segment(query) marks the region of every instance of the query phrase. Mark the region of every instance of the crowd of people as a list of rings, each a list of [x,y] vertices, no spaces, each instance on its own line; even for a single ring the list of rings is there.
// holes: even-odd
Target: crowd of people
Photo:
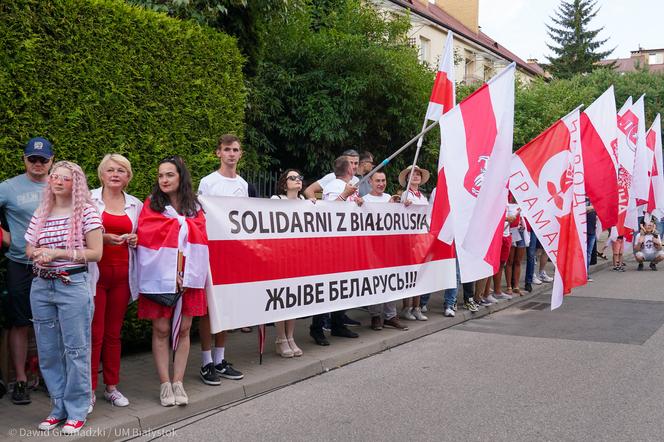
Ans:
[[[220,385],[222,378],[238,380],[245,376],[226,359],[226,331],[212,335],[204,288],[206,275],[196,269],[207,268],[207,233],[199,195],[241,197],[251,197],[250,186],[236,171],[243,152],[239,138],[228,134],[221,136],[215,150],[220,168],[202,179],[196,191],[184,160],[176,154],[159,162],[152,191],[144,202],[125,192],[132,178],[132,167],[128,159],[116,153],[104,156],[97,169],[100,187],[90,191],[84,170],[71,161],[56,161],[52,144],[44,138],[32,138],[23,150],[24,173],[0,183],[0,208],[4,216],[2,242],[6,246],[8,303],[4,311],[9,321],[10,351],[16,378],[10,400],[19,406],[31,403],[25,370],[30,328],[34,327],[41,373],[51,398],[52,409],[38,427],[48,431],[62,425],[62,434],[78,433],[95,406],[100,362],[102,366],[103,398],[118,408],[130,405],[130,400],[119,391],[121,362],[121,332],[128,304],[138,300],[138,317],[152,321],[152,351],[160,385],[159,398],[163,406],[186,405],[189,400],[183,384],[190,350],[190,335],[193,317],[198,317],[200,341],[200,380],[208,385]],[[382,169],[359,181],[375,167],[372,154],[347,150],[333,162],[333,172],[303,189],[304,177],[298,169],[286,169],[277,182],[273,199],[321,199],[343,203],[430,204],[421,189],[431,177],[427,169],[410,166],[397,176],[402,190],[393,196],[385,192],[389,179]],[[491,277],[462,285],[463,307],[471,312],[521,294],[521,262],[526,261],[523,291],[531,292],[533,285],[553,282],[545,269],[548,258],[514,200],[506,203],[500,270]],[[372,330],[388,327],[408,331],[406,321],[426,321],[430,295],[422,295],[391,302],[368,307]],[[324,330],[337,337],[357,338],[359,334],[348,327],[361,325],[341,311],[313,316],[308,332],[317,345],[330,345]],[[664,256],[656,220],[645,213],[641,230],[633,242],[639,271],[647,261],[653,271]],[[295,319],[276,323],[275,352],[284,359],[302,356],[303,352],[295,340]],[[453,317],[457,309],[457,287],[443,291],[443,315]],[[588,262],[596,240],[596,216],[588,201]],[[622,258],[623,238],[613,239],[614,270],[625,270]],[[183,258],[183,251],[198,247],[199,252]],[[181,311],[180,321],[173,323],[174,309]],[[184,228],[188,235],[178,234]]]

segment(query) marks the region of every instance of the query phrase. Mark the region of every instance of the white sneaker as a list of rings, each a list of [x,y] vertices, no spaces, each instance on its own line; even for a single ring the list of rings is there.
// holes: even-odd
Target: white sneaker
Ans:
[[[502,292],[500,293],[494,293],[493,297],[494,296],[497,299],[509,300],[512,299],[512,296],[506,293]]]
[[[542,280],[539,279],[538,276],[534,275],[533,277],[532,284],[539,285],[543,284],[542,283]]]
[[[415,318],[416,320],[423,321],[427,321],[428,319],[428,317],[422,314],[420,307],[414,307],[412,310],[412,314]]]
[[[188,397],[183,387],[182,382],[173,382],[172,385],[175,401],[176,404],[180,406],[188,404]]]
[[[498,302],[498,300],[492,295],[495,295],[491,293],[483,299],[493,304]]]
[[[446,307],[444,312],[443,315],[447,317],[455,317],[455,311],[450,307]]]
[[[538,276],[540,280],[546,283],[550,283],[554,280],[545,272],[547,271],[541,271]]]
[[[106,400],[110,402],[113,406],[124,407],[130,405],[128,400],[119,390],[115,389],[110,392],[104,390],[104,396]]]
[[[416,320],[416,318],[412,313],[412,308],[403,308],[399,316],[403,319],[410,320]]]
[[[87,412],[88,415],[92,413],[95,405],[96,403],[96,397],[95,392],[92,392],[92,393],[89,406]]]
[[[424,313],[428,312],[428,308],[426,305],[421,307],[421,312]]]
[[[160,401],[162,406],[166,407],[175,406],[175,398],[172,385],[170,382],[165,382],[160,385]]]

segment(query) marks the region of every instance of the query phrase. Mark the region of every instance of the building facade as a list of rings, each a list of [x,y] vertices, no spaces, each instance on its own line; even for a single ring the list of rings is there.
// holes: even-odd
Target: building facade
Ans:
[[[411,25],[409,36],[410,43],[418,47],[421,61],[432,67],[436,67],[449,30],[455,34],[454,53],[457,83],[485,82],[513,61],[517,64],[517,78],[521,81],[527,83],[538,77],[546,78],[545,72],[536,62],[523,60],[482,32],[478,22],[479,14],[479,0],[373,0],[372,3],[387,14],[409,14]]]
[[[640,47],[635,51],[631,51],[629,58],[621,58],[601,61],[600,64],[605,65],[613,64],[616,71],[623,73],[630,72],[634,72],[638,70],[647,70],[651,72],[664,72],[664,48],[660,49],[645,49]]]

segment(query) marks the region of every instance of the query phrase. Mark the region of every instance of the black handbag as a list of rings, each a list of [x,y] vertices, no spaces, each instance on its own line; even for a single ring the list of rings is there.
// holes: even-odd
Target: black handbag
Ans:
[[[173,307],[184,293],[181,291],[174,293],[154,293],[156,294],[141,293],[140,295],[152,301],[164,306],[169,307]]]

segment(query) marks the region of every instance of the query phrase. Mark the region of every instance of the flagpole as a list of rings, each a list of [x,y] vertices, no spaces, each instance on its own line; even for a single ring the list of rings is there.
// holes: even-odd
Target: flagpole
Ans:
[[[411,167],[411,170],[405,191],[401,194],[401,203],[405,202],[407,195],[409,191],[413,175],[413,170],[415,169],[420,150],[423,143],[424,134],[417,140],[417,148],[415,154],[413,163]],[[426,115],[423,123],[422,130],[426,127],[427,118]]]
[[[381,169],[385,166],[395,157],[407,148],[424,136],[428,132],[432,129],[439,125],[439,121],[436,121],[430,125],[425,127],[421,132],[416,135],[410,140],[387,158],[380,163],[373,169],[368,173],[362,177],[362,178],[356,186],[359,187],[360,184],[366,181],[375,173]],[[425,123],[426,126],[426,120]]]

